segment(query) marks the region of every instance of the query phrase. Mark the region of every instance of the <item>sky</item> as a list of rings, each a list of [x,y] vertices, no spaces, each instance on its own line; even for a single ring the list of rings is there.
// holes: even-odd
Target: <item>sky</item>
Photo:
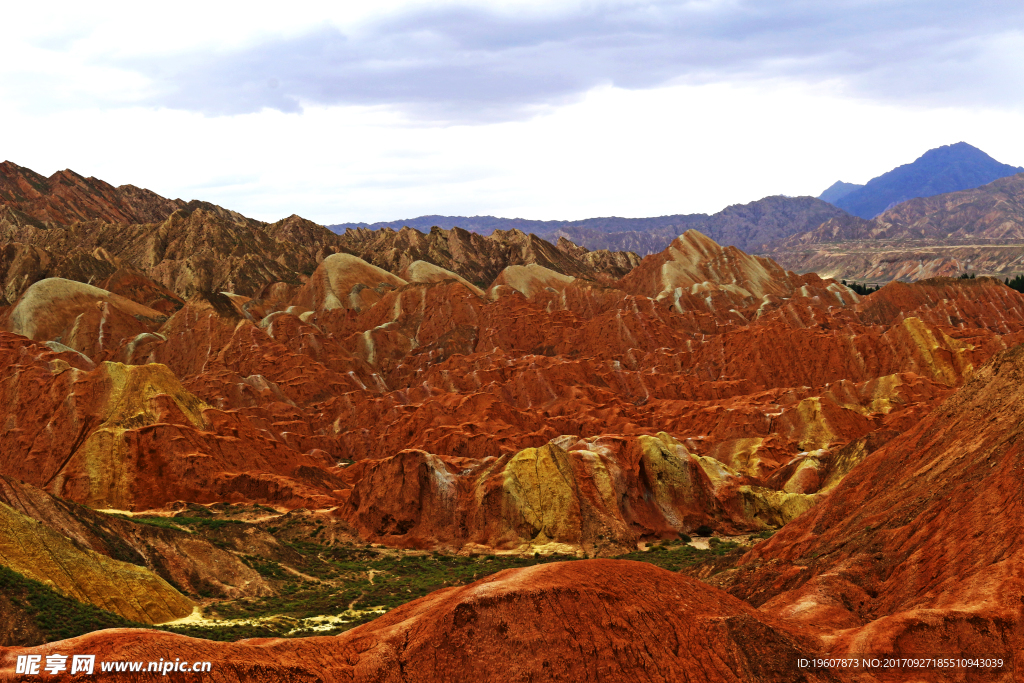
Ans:
[[[958,0],[737,0],[566,2],[560,0],[315,2],[181,2],[20,3],[4,9],[5,38],[0,43],[0,157],[47,175],[65,168],[115,184],[135,184],[172,198],[208,200],[264,221],[298,214],[324,224],[387,221],[430,214],[477,215],[566,220],[603,216],[637,217],[707,212],[777,194],[816,196],[836,180],[862,183],[939,145],[966,141],[1005,163],[1024,166],[1024,3],[1014,0],[969,3]]]

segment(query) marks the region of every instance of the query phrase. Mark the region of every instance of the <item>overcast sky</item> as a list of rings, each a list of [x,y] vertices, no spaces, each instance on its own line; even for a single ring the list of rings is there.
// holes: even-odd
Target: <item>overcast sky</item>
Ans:
[[[1005,163],[1024,166],[1024,2],[1009,0],[970,3],[957,0],[702,0],[691,2],[419,2],[415,1],[220,3],[206,2],[147,3],[20,3],[5,8],[0,56],[1,157],[48,175],[65,167],[115,184],[132,183],[171,197],[206,199],[267,221],[297,213],[322,223],[389,220],[432,214],[568,219],[613,215],[632,217],[712,211],[772,194],[817,195],[835,180],[861,183],[938,145],[967,141]]]

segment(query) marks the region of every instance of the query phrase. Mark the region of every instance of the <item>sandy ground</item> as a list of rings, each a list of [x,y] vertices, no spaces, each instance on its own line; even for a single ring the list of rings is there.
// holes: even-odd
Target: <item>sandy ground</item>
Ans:
[[[276,615],[258,618],[236,619],[211,619],[204,617],[200,607],[196,606],[191,614],[183,618],[161,624],[163,626],[185,625],[212,628],[231,626],[246,625],[250,626],[269,623],[291,626],[288,635],[309,631],[328,631],[367,615],[379,616],[388,611],[382,607],[378,607],[365,610],[357,610],[349,609],[337,615],[321,615],[299,619],[282,615]]]

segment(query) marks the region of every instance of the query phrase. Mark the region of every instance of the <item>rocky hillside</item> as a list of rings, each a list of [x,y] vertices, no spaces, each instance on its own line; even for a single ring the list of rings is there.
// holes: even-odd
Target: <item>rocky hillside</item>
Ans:
[[[415,261],[428,262],[457,274],[479,287],[488,287],[506,266],[535,264],[565,275],[603,281],[612,281],[623,276],[639,263],[639,257],[630,252],[589,251],[563,238],[555,244],[517,229],[493,231],[488,237],[458,228],[447,230],[434,227],[427,235],[408,227],[396,232],[389,228],[374,230],[360,228],[347,231],[339,237],[340,243],[353,253],[361,255],[368,262],[398,274]]]
[[[538,221],[485,217],[426,216],[406,220],[369,225],[352,223],[328,226],[339,232],[354,231],[358,237],[363,229],[378,230],[401,226],[425,232],[435,227],[457,227],[483,235],[515,231],[531,233],[550,241],[565,238],[590,250],[629,251],[645,256],[663,251],[678,235],[692,229],[698,230],[721,244],[755,252],[768,243],[810,230],[831,218],[846,216],[845,212],[823,201],[809,197],[772,196],[751,203],[733,205],[713,215],[701,214],[663,216],[654,218],[598,218],[575,221]]]
[[[268,224],[206,202],[171,200],[132,186],[115,187],[65,170],[47,178],[6,161],[0,168],[0,302],[14,303],[32,284],[45,278],[60,278],[114,289],[143,303],[174,308],[196,293],[224,292],[252,297],[261,294],[279,298],[303,285],[327,256],[340,253],[355,254],[398,275],[414,261],[422,261],[448,270],[479,286],[487,286],[505,266],[535,263],[564,274],[604,281],[615,280],[629,271],[640,259],[631,253],[591,252],[565,240],[555,245],[517,231],[483,237],[461,232],[426,238],[414,231],[355,231],[343,237],[296,215]]]
[[[868,456],[832,493],[828,500],[746,555],[737,570],[724,574],[714,581],[770,616],[794,619],[834,636],[828,639],[830,657],[867,653],[984,652],[1010,657],[1021,648],[1020,578],[1024,552],[1018,520],[1024,512],[1024,502],[1018,476],[1024,455],[1019,447],[1024,415],[1021,387],[1024,376],[1024,344],[1000,353],[975,372],[967,384],[909,430]],[[990,674],[981,680],[1011,680]]]
[[[46,224],[67,225],[75,222],[96,220],[113,223],[153,223],[162,221],[175,211],[187,205],[181,200],[169,200],[147,190],[128,185],[116,188],[101,180],[91,177],[85,178],[70,170],[59,171],[48,178],[8,161],[0,163],[0,203],[6,211],[8,220],[37,222]]]
[[[862,302],[844,286],[809,275],[799,276],[691,231],[614,283],[602,284],[534,264],[506,266],[486,291],[422,261],[403,269],[409,281],[347,253],[332,254],[294,291],[270,287],[271,298],[196,293],[174,310],[162,311],[96,286],[53,278],[36,282],[4,313],[5,405],[32,407],[9,413],[0,462],[3,472],[69,500],[100,508],[155,510],[180,501],[209,504],[224,501],[334,509],[363,538],[403,547],[563,548],[601,554],[620,552],[645,537],[689,532],[702,524],[729,531],[756,530],[784,523],[814,503],[849,467],[836,465],[837,448],[914,420],[1023,329],[1021,296],[995,281],[933,284],[878,311],[889,291]],[[569,482],[554,509],[536,507],[560,481]],[[998,327],[989,328],[986,304],[1005,310]],[[399,495],[380,495],[396,477],[408,482]],[[605,471],[615,473],[602,488],[582,486]]]
[[[744,603],[698,581],[640,563],[591,560],[506,571],[465,587],[441,590],[337,638],[313,638],[289,641],[251,641],[233,646],[144,631],[108,631],[33,650],[44,655],[63,649],[97,654],[97,661],[126,660],[148,661],[170,656],[188,662],[212,662],[203,679],[217,683],[262,680],[314,681],[319,680],[491,681],[518,680],[582,682],[595,680],[594,673],[609,681],[633,680],[645,672],[647,680],[720,682],[782,680],[797,682],[835,681],[832,676],[815,672],[792,673],[792,662],[813,652],[804,638],[786,633],[784,627]],[[135,681],[138,673],[105,674],[106,681]],[[717,653],[709,662],[704,653]],[[388,674],[400,670],[400,679]]]
[[[650,257],[594,252],[513,230],[485,237],[460,230],[351,231],[343,237],[296,217],[266,225],[213,209],[184,207],[157,223],[74,222],[64,226],[15,216],[4,225],[27,241],[6,243],[22,264],[76,252],[117,268],[87,281],[21,269],[10,306],[0,307],[0,588],[4,675],[20,655],[89,651],[99,659],[211,661],[210,680],[465,679],[609,680],[863,680],[844,673],[801,669],[793,664],[802,655],[873,653],[993,654],[1019,649],[1016,443],[1024,296],[991,277],[892,283],[867,297],[817,274],[799,274],[690,229]]]
[[[964,272],[1010,278],[1024,271],[1024,173],[999,179],[980,188],[907,201],[892,208],[870,221],[851,216],[830,219],[813,230],[771,244],[766,252],[786,267],[801,272],[817,272],[826,276],[863,282],[884,282],[896,279],[910,281],[938,276],[956,276]]]

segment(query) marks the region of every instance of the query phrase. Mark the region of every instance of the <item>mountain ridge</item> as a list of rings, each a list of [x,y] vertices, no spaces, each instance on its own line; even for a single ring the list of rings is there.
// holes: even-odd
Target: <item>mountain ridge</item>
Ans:
[[[766,252],[786,267],[799,272],[818,272],[826,276],[863,282],[886,282],[892,280],[914,280],[938,276],[956,276],[969,273],[1011,278],[1024,271],[1021,250],[1024,245],[1024,173],[1001,178],[977,188],[906,201],[869,220],[850,215],[829,220],[811,231],[795,235],[770,245]]]
[[[748,203],[731,205],[714,214],[682,214],[643,218],[602,217],[570,221],[548,221],[482,216],[469,217],[429,215],[406,220],[372,223],[345,223],[326,226],[337,233],[359,229],[378,230],[395,226],[407,227],[423,232],[433,227],[456,228],[486,234],[498,230],[516,229],[552,241],[564,237],[589,250],[630,251],[645,256],[662,251],[679,235],[690,229],[696,229],[723,245],[734,246],[751,253],[768,243],[815,227],[828,218],[842,216],[845,212],[817,198],[774,195]]]
[[[866,219],[871,219],[905,201],[976,188],[1006,176],[1024,172],[1024,167],[1016,167],[998,162],[983,151],[964,142],[929,149],[913,162],[899,166],[872,179],[862,186],[840,192],[833,202],[838,207],[853,215]],[[835,184],[825,192],[834,191]]]
[[[202,200],[168,200],[153,192],[130,185],[116,186],[66,170],[45,177],[9,161],[0,165],[0,302],[13,303],[35,283],[52,276],[89,284],[118,284],[121,295],[130,281],[143,287],[147,300],[168,313],[196,293],[226,292],[250,297],[260,295],[266,287],[271,298],[290,298],[308,279],[324,259],[335,254],[355,254],[398,275],[415,261],[424,261],[481,286],[488,286],[505,266],[534,263],[572,276],[615,281],[640,261],[635,254],[589,250],[563,239],[556,245],[514,229],[486,237],[458,231],[422,237],[417,231],[351,231],[342,236],[296,214],[269,224]]]

